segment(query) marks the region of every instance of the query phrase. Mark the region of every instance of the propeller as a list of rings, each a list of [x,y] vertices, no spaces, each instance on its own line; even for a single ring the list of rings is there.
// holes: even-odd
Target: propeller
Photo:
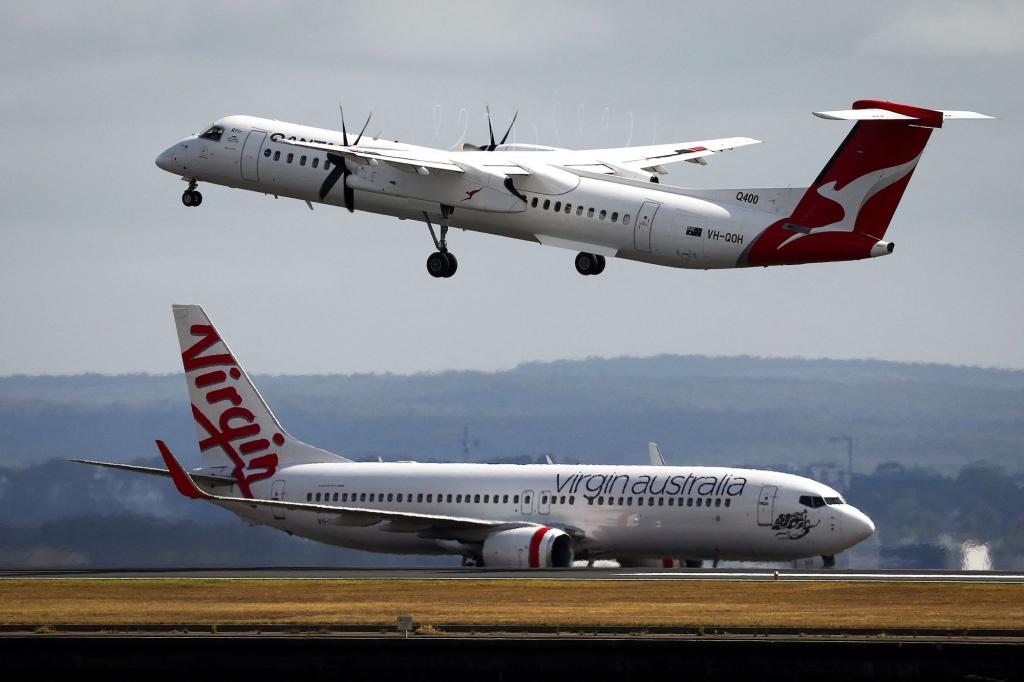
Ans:
[[[354,211],[354,190],[348,186],[347,179],[351,172],[348,168],[345,158],[340,154],[328,152],[327,157],[334,165],[320,188],[319,197],[322,202],[339,179],[342,179],[344,204],[350,213]],[[372,117],[371,112],[355,140],[350,146],[344,117],[343,108],[339,105],[342,121],[343,143],[345,147],[358,145]]]
[[[505,144],[513,127],[518,115],[518,111],[516,111],[505,133],[500,142],[495,143],[495,137],[491,119],[491,114],[489,108],[489,104],[485,106],[489,131],[490,143],[486,145],[475,147],[476,150],[483,151],[494,151],[497,146]],[[467,149],[474,146],[470,145],[466,145]]]

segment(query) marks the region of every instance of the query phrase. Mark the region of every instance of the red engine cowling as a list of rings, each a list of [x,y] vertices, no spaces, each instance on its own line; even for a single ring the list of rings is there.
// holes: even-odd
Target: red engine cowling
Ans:
[[[482,549],[483,564],[487,567],[504,568],[555,568],[571,567],[574,559],[573,543],[571,537],[563,531],[548,527],[523,527],[493,533],[485,539]]]

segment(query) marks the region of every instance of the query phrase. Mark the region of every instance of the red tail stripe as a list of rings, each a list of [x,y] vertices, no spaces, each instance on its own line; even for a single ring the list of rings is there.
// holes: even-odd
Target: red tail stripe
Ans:
[[[529,566],[532,568],[540,568],[540,548],[543,537],[552,528],[546,527],[541,527],[535,532],[531,538],[529,549]]]

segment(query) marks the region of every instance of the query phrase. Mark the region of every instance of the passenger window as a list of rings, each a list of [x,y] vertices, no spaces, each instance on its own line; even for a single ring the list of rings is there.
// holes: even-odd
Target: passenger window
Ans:
[[[567,215],[571,213],[571,204],[567,203],[565,205],[564,211]]]
[[[546,199],[544,202],[543,207],[544,210],[548,210],[550,207],[551,201]]]
[[[638,497],[637,500],[637,506],[643,506],[643,499],[642,497]]]
[[[417,503],[422,503],[424,500],[424,495],[421,493],[420,492],[417,496]]]
[[[369,500],[370,502],[374,502],[375,500],[375,495],[374,493],[370,493],[369,496]]]
[[[578,216],[582,216],[584,208],[583,206],[578,206],[576,210],[576,215]]]
[[[543,505],[547,504],[548,500],[548,499],[547,495],[543,495],[541,499],[541,504]]]
[[[313,498],[313,494],[310,492],[311,493],[307,493],[307,502],[311,502]]]
[[[389,493],[388,495],[387,493],[387,500],[388,502],[392,502],[393,500],[393,494]]]
[[[473,502],[476,503],[480,503],[480,496],[479,494],[475,494],[474,497]],[[468,495],[467,497],[467,503],[468,501]]]
[[[716,508],[721,506],[721,502],[722,502],[721,498],[716,498],[715,501],[715,506]]]
[[[333,495],[333,501],[336,502],[339,500],[339,493],[335,492]]]
[[[273,159],[275,161],[279,161],[280,159],[281,152],[278,150],[274,152]]]
[[[214,141],[220,141],[224,132],[224,127],[214,125],[212,126],[200,135],[199,134],[200,139],[204,139]]]
[[[509,499],[509,497],[507,494],[503,496],[502,502],[504,503],[508,503]]]
[[[290,164],[292,163],[294,157],[294,153],[289,153],[286,158],[286,162]]]
[[[658,506],[663,506],[664,504],[664,498],[660,498],[659,496],[658,501]]]
[[[613,212],[611,215],[611,222],[615,223],[618,219],[618,212]]]
[[[630,214],[627,213],[623,215],[622,223],[625,227],[630,225]]]
[[[361,493],[360,496],[360,501],[366,501],[367,497],[367,494],[365,493]]]
[[[527,495],[528,496],[524,496],[524,504],[528,504],[527,505],[531,503],[531,496]]]
[[[347,493],[342,493],[341,497],[341,501],[346,502],[348,501],[348,493],[346,492]]]
[[[300,166],[305,166],[306,164],[307,156],[303,154],[300,158]]]
[[[452,494],[448,494],[447,497],[447,502],[450,503],[452,502],[453,498]],[[459,496],[460,498],[462,497],[460,496]]]
[[[432,494],[427,494],[426,497],[426,501],[427,503],[431,503],[432,501]]]
[[[538,206],[538,197],[534,196],[536,197],[533,197],[531,202],[531,206],[535,208]]]
[[[554,207],[554,211],[556,212],[560,212],[562,203],[560,201],[555,203]]]
[[[330,169],[331,163],[329,159],[325,159],[324,165],[323,169],[326,171]]]
[[[485,504],[489,502],[489,495],[486,495],[485,493],[483,500],[483,501]]]
[[[314,157],[311,164],[313,168],[318,168],[319,162],[319,157]]]
[[[654,497],[650,497],[648,501],[648,506],[653,506],[655,505],[655,501]]]
[[[696,501],[696,505],[697,507],[701,507],[702,505],[702,498],[697,498]]]
[[[725,501],[724,506],[726,507],[730,507],[731,503],[731,499],[727,498]]]
[[[626,505],[628,506],[632,506],[633,502],[633,498],[631,497],[627,497],[626,500]]]
[[[599,219],[603,221],[604,220],[606,219],[607,215],[607,211],[605,210],[601,210],[599,214]]]
[[[460,494],[458,495],[456,495],[456,503],[461,503],[462,501],[462,495]]]
[[[593,218],[595,209],[592,207],[588,209],[587,213],[587,217],[589,218]]]
[[[674,502],[675,498],[668,498],[668,506],[674,506]]]
[[[402,503],[403,501],[403,494],[399,493],[396,497],[397,498],[397,502]]]
[[[566,498],[565,496],[561,496],[560,501],[559,503],[564,505],[566,502]]]
[[[513,503],[515,504],[519,504],[519,495],[514,495],[513,499]]]
[[[573,505],[575,501],[575,497],[573,496],[569,496],[568,500],[568,504]]]
[[[619,497],[618,500],[618,504],[619,506],[623,506],[624,502],[624,498],[623,497]]]
[[[317,492],[315,496],[315,500],[318,502],[322,501],[321,500],[321,493]]]

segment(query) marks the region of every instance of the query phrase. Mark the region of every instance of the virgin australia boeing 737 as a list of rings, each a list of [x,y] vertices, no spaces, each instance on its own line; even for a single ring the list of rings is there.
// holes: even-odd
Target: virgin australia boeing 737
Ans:
[[[200,205],[199,181],[304,200],[311,208],[317,202],[426,222],[436,249],[427,260],[427,270],[433,277],[451,277],[459,264],[446,243],[450,226],[576,250],[575,268],[583,275],[600,274],[608,256],[680,268],[711,269],[864,259],[892,253],[894,243],[884,240],[887,228],[933,129],[953,118],[990,118],[973,112],[931,110],[883,101],[864,100],[843,111],[815,112],[821,118],[856,121],[853,129],[809,188],[686,189],[657,183],[666,166],[683,160],[704,165],[708,156],[759,141],[743,137],[610,149],[574,150],[506,142],[512,125],[498,143],[491,128],[489,144],[446,151],[363,136],[366,127],[352,140],[343,124],[340,132],[249,116],[229,116],[169,147],[156,158],[156,165],[190,183],[181,198],[185,206]]]
[[[462,555],[466,564],[511,568],[571,566],[574,559],[614,558],[633,565],[661,556],[688,559],[779,561],[818,556],[830,567],[835,555],[873,534],[873,522],[830,487],[799,476],[769,471],[699,466],[516,465],[400,462],[359,463],[300,442],[282,427],[200,306],[173,307],[203,467],[188,473],[162,441],[156,443],[168,469],[78,460],[90,464],[171,477],[181,495],[219,505],[248,521],[327,543],[383,553]]]

